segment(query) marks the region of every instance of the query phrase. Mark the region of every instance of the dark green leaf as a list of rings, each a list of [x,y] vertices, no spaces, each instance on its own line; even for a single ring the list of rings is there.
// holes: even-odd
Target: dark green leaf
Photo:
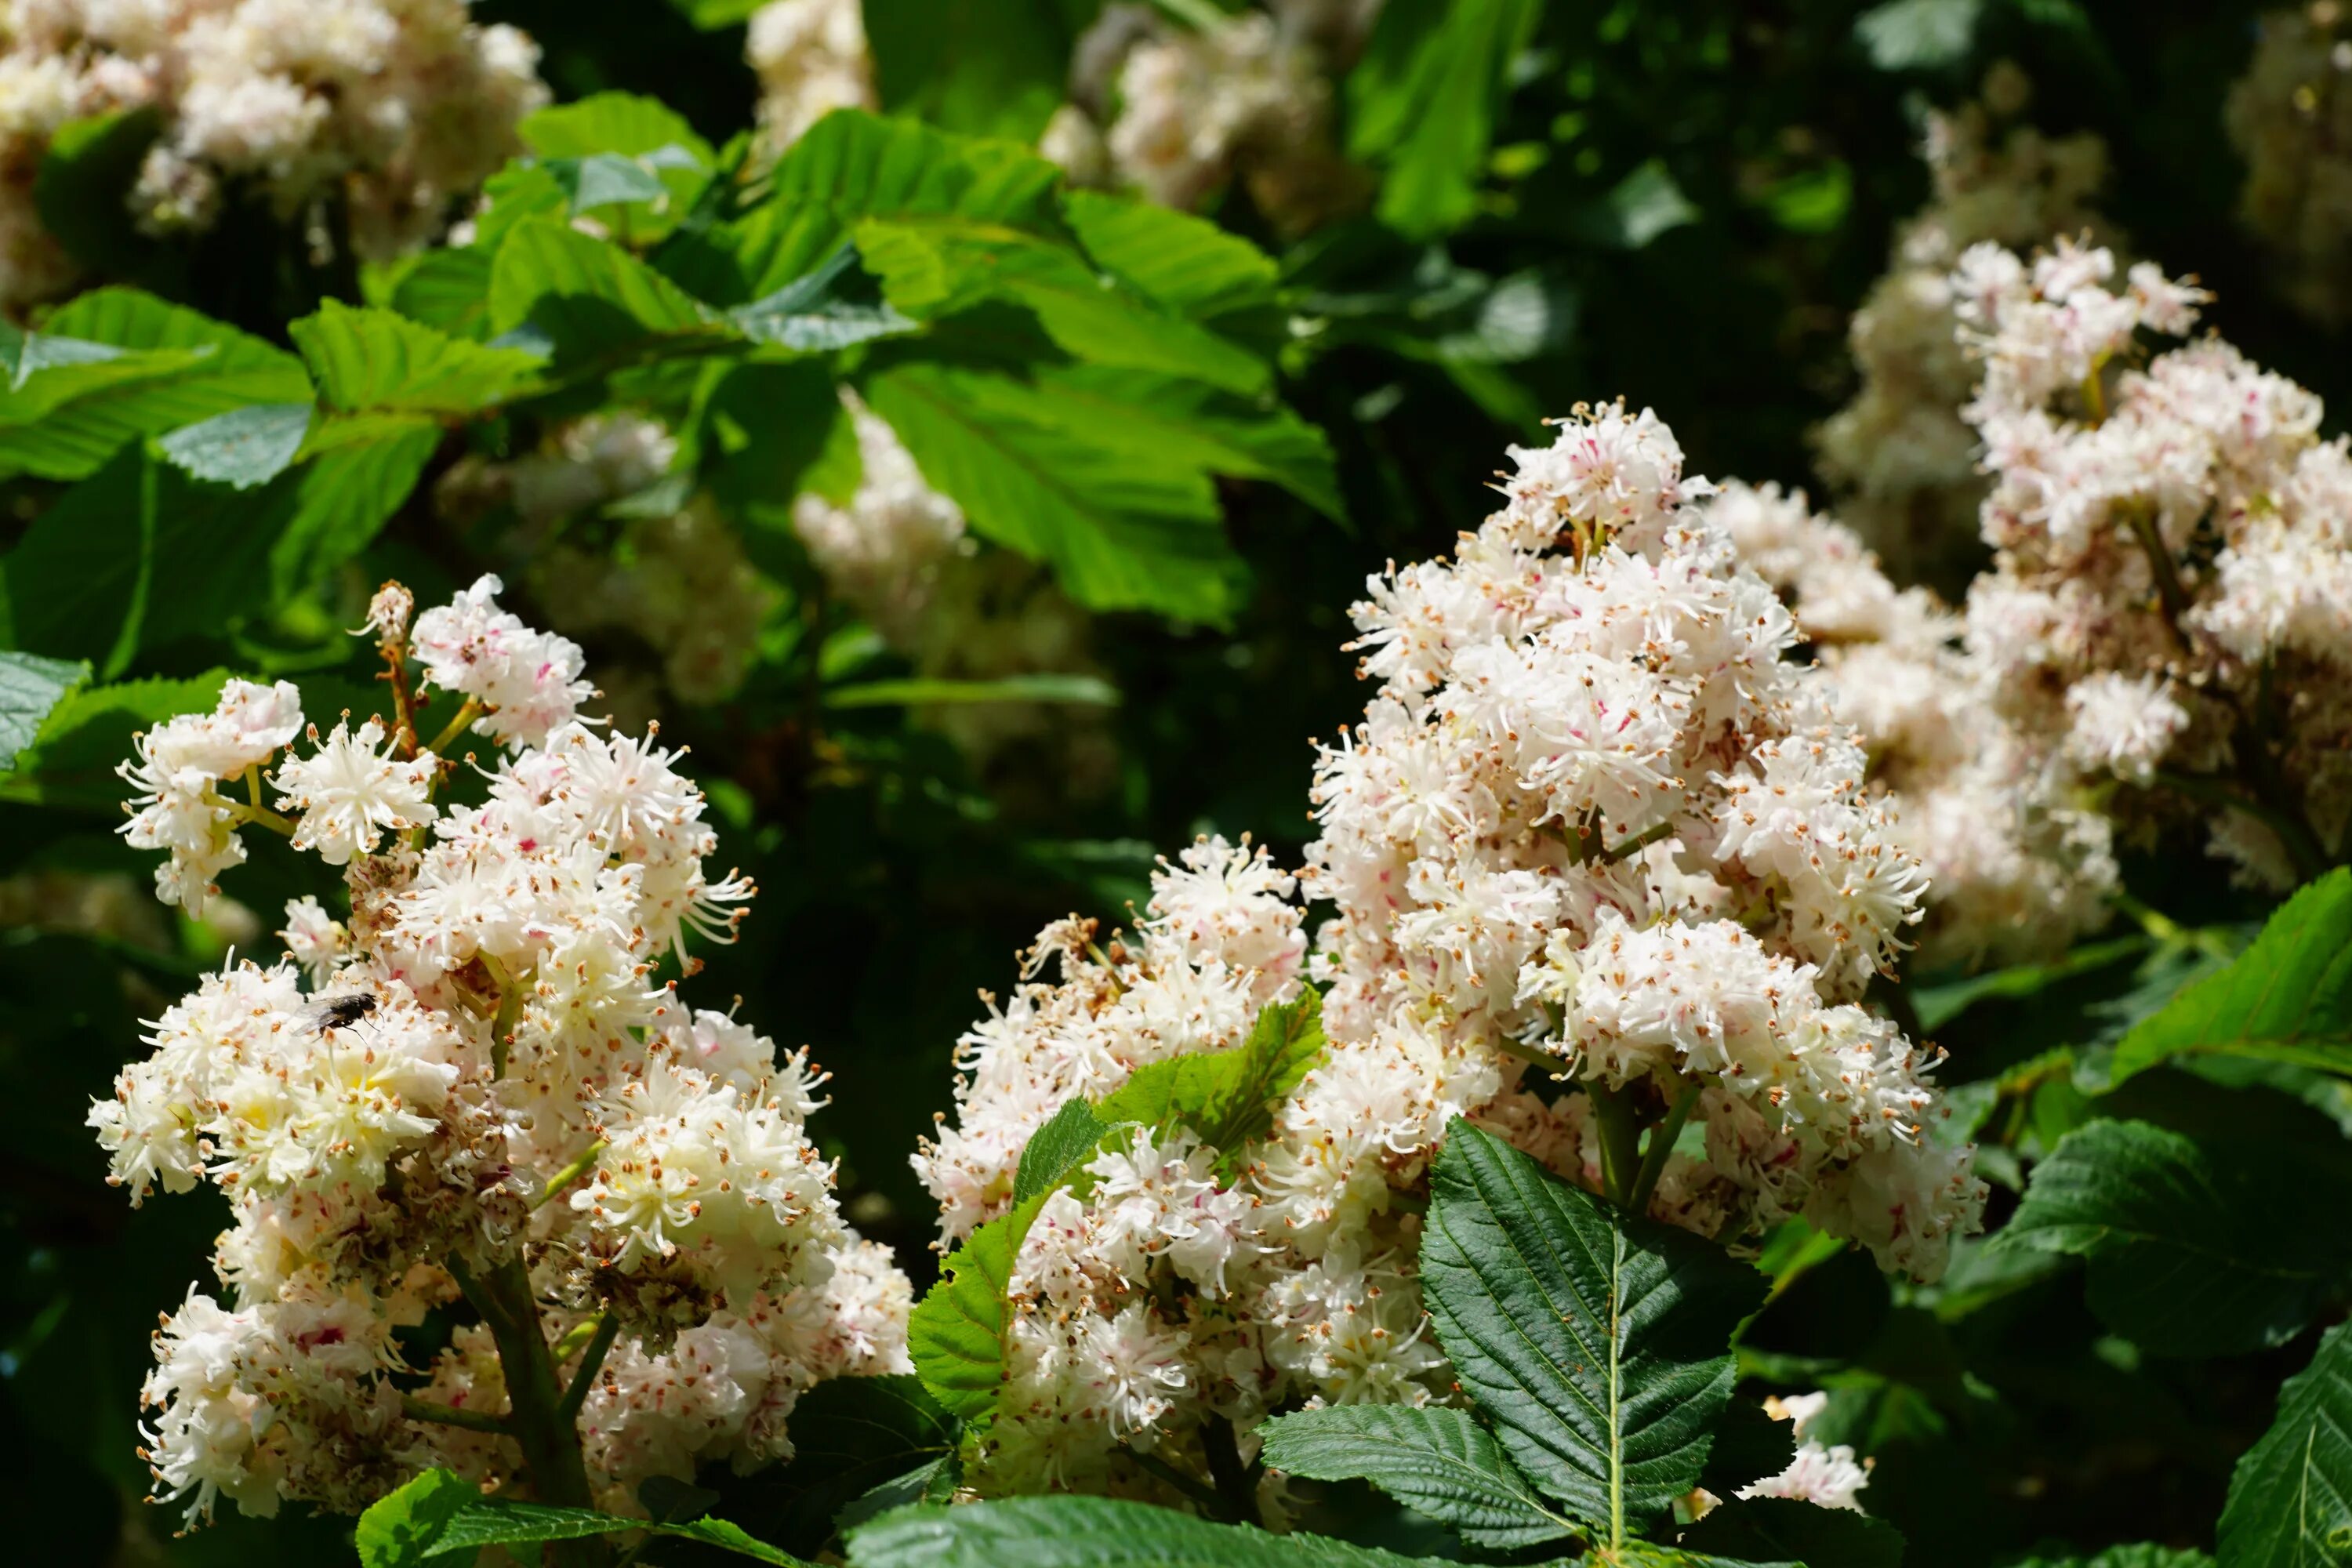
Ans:
[[[688,337],[723,342],[734,335],[714,314],[671,281],[616,245],[582,233],[559,221],[536,216],[518,223],[499,247],[491,278],[489,330],[501,334],[529,323],[552,341],[559,366],[571,366],[585,359],[645,352],[661,338]]]
[[[140,230],[132,195],[142,165],[163,126],[162,112],[152,106],[68,121],[58,127],[41,158],[32,194],[42,226],[82,266],[116,279],[136,279],[163,289],[177,283],[184,268],[182,258],[165,242]]]
[[[2032,1557],[2008,1563],[2003,1568],[2212,1568],[2214,1559],[2209,1554],[2196,1550],[2172,1548],[2152,1543],[2136,1543],[2111,1547],[2089,1556]]]
[[[1476,190],[1505,97],[1510,64],[1529,39],[1542,9],[1536,0],[1394,0],[1383,6],[1364,55],[1347,79],[1350,153],[1386,166],[1378,205],[1381,219],[1412,237],[1427,237],[1461,224],[1475,211]]]
[[[889,1375],[835,1378],[816,1384],[800,1396],[792,1412],[793,1458],[767,1482],[785,1496],[780,1505],[758,1510],[735,1509],[761,1534],[814,1548],[831,1537],[845,1509],[865,1507],[868,1510],[842,1522],[844,1528],[886,1508],[922,1500],[940,1465],[952,1466],[961,1425],[926,1393],[917,1376]]]
[[[49,710],[31,747],[19,755],[17,773],[0,783],[0,796],[19,802],[76,807],[118,816],[126,789],[113,770],[131,753],[132,734],[181,713],[212,711],[230,672],[216,669],[194,678],[81,686]]]
[[[708,384],[698,412],[702,470],[712,495],[737,516],[762,530],[772,529],[791,539],[791,506],[837,436],[855,458],[854,436],[831,371],[822,360],[790,362],[733,364]]]
[[[1804,1564],[1804,1568],[1900,1568],[1906,1543],[1903,1535],[1891,1525],[1853,1510],[1823,1507],[1802,1500],[1777,1498],[1727,1500],[1681,1534],[1678,1543],[1684,1550],[1742,1563],[1788,1562]]]
[[[1223,624],[1238,603],[1240,569],[1218,526],[1218,505],[1206,474],[1178,463],[1139,462],[1129,447],[1107,444],[1116,434],[1076,423],[1070,405],[1037,387],[989,373],[936,364],[907,363],[879,373],[866,384],[866,399],[905,443],[928,483],[957,501],[979,534],[1052,564],[1072,596],[1090,608],[1145,608],[1190,620]]]
[[[1074,1098],[1065,1102],[1051,1120],[1030,1137],[1020,1157],[1013,1195],[1016,1205],[1052,1192],[1069,1170],[1093,1152],[1109,1129],[1083,1098]]]
[[[914,1309],[908,1324],[908,1351],[924,1386],[943,1408],[970,1421],[993,1411],[1005,1372],[1006,1340],[1012,1323],[1005,1291],[1022,1243],[1044,1199],[1033,1198],[982,1226],[943,1261],[940,1279]]]
[[[86,661],[52,659],[26,653],[0,650],[0,771],[14,769],[18,755],[30,746],[46,721],[70,691],[88,679],[91,668]]]
[[[1734,1327],[1762,1300],[1762,1279],[1692,1234],[1630,1218],[1587,1192],[1560,1184],[1534,1161],[1481,1128],[1455,1122],[1433,1172],[1432,1203],[1419,1259],[1433,1322],[1463,1385],[1496,1426],[1502,1444],[1532,1482],[1618,1547],[1696,1483],[1736,1373],[1727,1348]]]
[[[1398,1568],[1430,1562],[1302,1533],[1278,1534],[1246,1527],[1218,1524],[1141,1503],[1083,1497],[1030,1497],[950,1508],[917,1507],[885,1516],[852,1532],[848,1545],[851,1568]]]
[[[2253,943],[2230,965],[2190,984],[2162,1010],[2134,1027],[2116,1048],[2112,1073],[2117,1080],[2180,1053],[2218,1053],[2289,1063],[2352,1075],[2352,868],[2339,868],[2302,889],[2272,916]]]
[[[2352,1325],[2339,1324],[2325,1334],[2308,1368],[2282,1385],[2275,1422],[2236,1467],[2218,1530],[2217,1561],[2232,1568],[2340,1568],[2352,1552]]]
[[[307,402],[312,390],[299,361],[281,350],[205,316],[131,289],[108,288],[80,296],[48,317],[45,331],[23,342],[38,357],[44,341],[103,345],[115,353],[102,360],[76,353],[77,369],[56,368],[27,374],[20,353],[15,368],[19,384],[0,395],[0,478],[26,473],[52,479],[79,479],[94,473],[128,441],[160,434],[248,404]]]
[[[858,255],[854,246],[845,245],[816,270],[757,300],[726,312],[737,328],[753,341],[803,352],[825,352],[871,339],[915,331],[919,324],[881,300],[853,298],[840,285],[865,281],[857,272]]]
[[[2228,1354],[2283,1343],[2298,1332],[2352,1269],[2352,1236],[2336,1220],[2352,1201],[2352,1189],[2318,1166],[2283,1163],[2282,1154],[2257,1142],[2200,1142],[2146,1122],[2100,1120],[2071,1131],[2034,1170],[2024,1201],[1996,1244],[2082,1256],[2088,1259],[2090,1304],[2104,1322],[2150,1352],[2176,1355]]]
[[[1078,189],[1066,197],[1065,208],[1069,223],[1094,263],[1145,296],[1197,321],[1275,303],[1279,269],[1273,259],[1250,243],[1202,218],[1141,201]]]
[[[482,1547],[578,1539],[640,1531],[694,1542],[782,1568],[808,1568],[802,1560],[754,1540],[728,1521],[706,1519],[673,1522],[623,1519],[585,1510],[483,1497],[472,1484],[445,1470],[425,1473],[372,1506],[360,1517],[355,1542],[362,1568],[420,1568],[428,1562],[447,1568],[472,1562]]]
[[[375,301],[452,336],[478,340],[488,336],[488,289],[495,252],[487,247],[438,248],[424,253],[400,278],[387,300]]]
[[[308,433],[314,406],[305,404],[257,404],[233,410],[165,434],[157,444],[165,458],[194,477],[247,489],[275,478],[294,461]]]
[[[950,315],[989,299],[1007,300],[1028,309],[1057,346],[1085,361],[1189,377],[1241,394],[1259,392],[1271,382],[1271,368],[1262,356],[1097,273],[1068,245],[982,220],[927,216],[862,220],[853,229],[866,266],[879,278],[892,305],[922,319]]]
[[[1576,1534],[1576,1527],[1547,1507],[1489,1434],[1463,1410],[1360,1404],[1280,1415],[1261,1428],[1265,1461],[1274,1468],[1318,1480],[1366,1479],[1428,1517],[1450,1526],[1470,1543],[1499,1550],[1528,1546]]]
[[[728,258],[732,293],[720,293],[718,278],[693,279],[705,298],[737,301],[761,297],[815,269],[850,237],[851,226],[865,218],[972,220],[1050,238],[1063,230],[1054,196],[1061,171],[1030,150],[1012,143],[960,138],[906,120],[887,120],[845,109],[826,116],[794,143],[772,174],[768,199],[716,236]]]
[[[864,16],[882,109],[960,132],[1034,142],[1064,97],[1074,47],[1100,7],[1100,0],[1000,0],[986,5],[940,5],[928,0],[865,0]]]
[[[294,321],[289,329],[329,406],[341,410],[471,414],[516,395],[542,368],[535,356],[516,350],[494,347],[453,336],[386,310],[355,308],[329,300],[316,314]]]
[[[1579,235],[1595,244],[1627,250],[1643,249],[1663,234],[1697,220],[1701,213],[1686,197],[1662,160],[1653,157],[1624,176],[1601,202],[1572,216],[1571,226]]]

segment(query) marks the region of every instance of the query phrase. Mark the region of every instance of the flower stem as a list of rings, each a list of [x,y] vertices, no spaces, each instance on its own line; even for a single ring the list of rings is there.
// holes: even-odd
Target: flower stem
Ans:
[[[1701,1092],[1702,1085],[1693,1081],[1675,1100],[1665,1120],[1650,1132],[1647,1145],[1626,1208],[1635,1215],[1646,1215],[1669,1155]]]
[[[606,1147],[606,1143],[601,1140],[595,1142],[577,1158],[551,1177],[541,1194],[532,1200],[530,1206],[534,1212],[554,1199],[564,1189],[592,1170]]]
[[[471,1411],[425,1400],[415,1395],[402,1394],[401,1401],[403,1413],[411,1419],[499,1436],[510,1436],[505,1419],[478,1411]]]
[[[470,725],[485,712],[485,708],[478,700],[468,697],[445,728],[422,748],[438,754],[467,730]]]
[[[560,1385],[527,1271],[520,1258],[507,1258],[478,1277],[453,1256],[448,1261],[449,1270],[488,1329],[499,1352],[510,1407],[505,1428],[521,1449],[525,1469],[538,1501],[555,1506],[590,1508],[594,1506],[575,1421],[563,1410],[567,1392]],[[603,1568],[609,1555],[603,1542],[591,1538],[550,1544],[548,1552],[557,1568]]]
[[[1608,1197],[1621,1207],[1630,1207],[1633,1190],[1638,1175],[1641,1127],[1630,1090],[1612,1088],[1596,1079],[1586,1082],[1586,1089],[1593,1108],[1600,1135],[1603,1181]]]
[[[492,1060],[494,1079],[504,1079],[513,1032],[520,1012],[528,976],[519,979],[509,973],[503,964],[487,951],[479,954],[481,962],[499,988],[499,1002],[493,1022]]]
[[[618,1316],[608,1310],[595,1320],[593,1333],[559,1406],[559,1416],[568,1428],[573,1426],[606,1356],[616,1339],[620,1327]]]
[[[1261,1525],[1255,1483],[1240,1458],[1234,1430],[1229,1417],[1213,1413],[1201,1428],[1202,1447],[1223,1513],[1231,1523],[1255,1526]]]

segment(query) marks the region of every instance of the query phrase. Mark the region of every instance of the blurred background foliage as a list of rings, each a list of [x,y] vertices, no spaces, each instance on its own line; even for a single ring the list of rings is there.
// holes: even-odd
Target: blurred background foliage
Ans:
[[[1485,514],[1506,444],[1538,440],[1542,416],[1618,395],[1668,416],[1697,472],[1813,487],[1808,432],[1853,392],[1846,324],[1929,187],[1917,151],[1927,108],[1965,100],[1997,59],[2032,80],[2032,124],[2104,137],[2114,174],[2102,205],[2133,248],[2216,289],[2210,322],[2255,359],[2337,401],[2352,395],[2343,342],[2283,305],[2233,213],[2244,169],[2221,132],[2223,96],[2253,47],[2255,7],[2200,0],[1899,0],[1872,8],[1824,0],[1396,0],[1339,98],[1343,131],[1385,180],[1368,211],[1289,239],[1235,186],[1209,215],[1281,263],[1280,395],[1330,441],[1344,521],[1265,482],[1219,481],[1226,529],[1249,579],[1227,626],[1111,612],[1097,621],[1091,656],[1117,706],[1090,712],[1100,765],[1076,771],[1023,746],[981,762],[897,704],[830,708],[812,696],[827,664],[875,660],[786,542],[751,546],[778,593],[741,688],[714,704],[659,701],[665,740],[687,743],[718,808],[724,848],[762,888],[743,942],[715,956],[699,987],[830,1068],[834,1105],[820,1120],[856,1222],[926,1278],[933,1221],[904,1159],[950,1095],[953,1046],[1041,923],[1074,910],[1114,921],[1144,895],[1151,858],[1204,832],[1255,833],[1291,861],[1306,840],[1310,745],[1360,712],[1345,610],[1381,563],[1433,554]],[[146,897],[147,860],[111,835],[128,716],[99,727],[64,814],[0,784],[0,1071],[16,1111],[0,1186],[0,1446],[8,1489],[42,1504],[27,1562],[313,1563],[346,1554],[346,1521],[239,1519],[173,1541],[173,1513],[143,1510],[134,1422],[150,1327],[205,1266],[219,1216],[205,1195],[131,1210],[107,1187],[82,1112],[139,1047],[140,1026],[227,949],[264,943],[294,868],[262,844],[228,891],[256,917],[194,927]],[[2235,1457],[2267,1426],[2280,1378],[2309,1359],[2309,1339],[2224,1363],[2162,1363],[2107,1332],[2085,1305],[2079,1275],[2040,1255],[1971,1256],[1933,1291],[1892,1289],[1857,1255],[1825,1258],[1795,1237],[1743,1352],[1761,1380],[1838,1390],[1827,1436],[1877,1458],[1867,1504],[1905,1529],[1916,1568],[1998,1562],[2053,1542],[2209,1538]],[[2211,956],[2134,931],[2008,999],[1946,976],[1914,1000],[2015,1163],[2072,1121],[2070,1066],[2044,1050],[2109,1041]],[[758,93],[731,0],[479,0],[476,15],[529,30],[559,102],[618,89],[669,104],[717,149],[751,123]],[[883,110],[1034,138],[1089,8],[1075,0],[867,0]],[[429,605],[499,563],[494,536],[455,531],[426,500],[402,509],[361,555],[252,620],[173,637],[138,673],[186,679],[223,667],[364,682],[362,652],[344,637],[375,582],[398,575]],[[2331,1142],[2350,1113],[2337,1092],[2279,1071],[2269,1087],[2147,1074],[2130,1113],[2168,1125],[2228,1124]],[[353,281],[213,261],[184,279],[185,298],[263,334]],[[2126,877],[2143,900],[2233,942],[2254,915],[2206,864],[2145,861]],[[582,633],[593,677],[646,656],[616,628]],[[7,486],[17,533],[57,493],[24,478]],[[491,427],[469,437],[489,455],[529,449],[528,431]],[[530,585],[509,582],[511,608],[542,625]]]

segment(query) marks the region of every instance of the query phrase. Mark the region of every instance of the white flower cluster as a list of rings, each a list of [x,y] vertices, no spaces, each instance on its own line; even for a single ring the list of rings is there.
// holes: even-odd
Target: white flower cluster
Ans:
[[[2256,45],[2245,72],[2230,89],[2223,121],[2231,142],[2248,167],[2239,203],[2241,218],[2271,253],[2284,297],[2299,310],[2325,324],[2339,327],[2352,313],[2352,41],[2341,4],[2320,0],[2304,6],[2273,12],[2262,18]]]
[[[661,689],[694,705],[721,701],[740,689],[776,595],[747,558],[738,537],[710,496],[654,489],[670,473],[678,442],[661,423],[634,414],[592,415],[553,431],[540,449],[504,463],[468,458],[453,467],[437,487],[436,502],[446,517],[464,527],[497,506],[509,507],[519,526],[497,538],[499,548],[525,572],[527,587],[557,629],[580,637],[608,634],[631,653],[640,648],[653,658],[600,669],[607,701],[616,717],[640,721],[659,713]]]
[[[1969,249],[1952,276],[1963,332],[1982,361],[1983,383],[1967,415],[1980,434],[1993,486],[1982,508],[1982,530],[1998,560],[1970,589],[1965,638],[2010,722],[2052,757],[2109,790],[2108,812],[2129,828],[2152,829],[2170,819],[2210,820],[2212,847],[2256,882],[2288,887],[2339,857],[2352,795],[2352,447],[2319,437],[2320,400],[2209,335],[2132,367],[2143,334],[2185,335],[2205,295],[2142,262],[2119,281],[2111,254],[2063,242],[2030,261],[1992,244]]]
[[[1040,150],[1080,183],[1128,185],[1161,205],[1195,211],[1238,180],[1264,216],[1285,232],[1301,233],[1350,208],[1361,196],[1361,179],[1341,160],[1334,138],[1329,73],[1334,47],[1350,43],[1362,7],[1284,4],[1272,12],[1245,10],[1196,29],[1174,26],[1135,5],[1111,5],[1079,44],[1073,69],[1073,98],[1047,127]]]
[[[141,738],[132,841],[172,850],[158,884],[165,899],[200,902],[215,873],[242,858],[236,829],[270,826],[345,872],[347,918],[304,898],[288,908],[286,962],[233,962],[164,1012],[90,1121],[131,1198],[214,1183],[232,1205],[215,1264],[232,1305],[195,1293],[158,1336],[148,1454],[162,1495],[193,1495],[192,1518],[225,1493],[253,1512],[289,1497],[352,1510],[435,1462],[501,1484],[524,1480],[526,1420],[488,1326],[459,1330],[455,1347],[427,1369],[406,1366],[391,1332],[463,1294],[550,1363],[541,1377],[581,1377],[591,1482],[605,1506],[627,1508],[635,1481],[719,1455],[754,1461],[791,1451],[782,1422],[799,1391],[821,1377],[902,1367],[906,1279],[840,1221],[826,1164],[803,1131],[822,1077],[728,1015],[688,1009],[654,975],[696,938],[729,941],[752,887],[706,869],[717,839],[673,752],[582,722],[579,650],[500,610],[488,577],[409,626],[410,595],[388,584],[370,610],[403,715],[293,743],[301,722],[295,689],[230,682],[215,713],[178,719]],[[406,675],[413,658],[424,684],[464,700],[435,748],[417,743]],[[467,723],[503,747],[462,800],[457,753]],[[450,1424],[450,1415],[509,1421],[506,1434]],[[242,773],[251,794],[235,803],[214,786]],[[257,803],[271,761],[280,816]]]
[[[766,144],[772,152],[782,153],[827,113],[841,108],[876,109],[872,62],[858,0],[772,0],[751,14],[747,33],[747,58],[761,81],[760,118]]]
[[[1006,1206],[1024,1144],[1069,1096],[1099,1100],[1144,1064],[1239,1045],[1264,1005],[1296,994],[1306,969],[1324,986],[1325,1053],[1250,1147],[1210,1150],[1185,1131],[1139,1134],[1088,1166],[1091,1184],[1048,1200],[1016,1259],[1013,1369],[977,1481],[984,1491],[1052,1485],[1149,1491],[1151,1463],[1201,1470],[1201,1447],[1231,1424],[1244,1447],[1265,1411],[1302,1400],[1426,1401],[1446,1389],[1444,1359],[1420,1331],[1414,1192],[1453,1118],[1471,1115],[1579,1183],[1603,1186],[1616,1131],[1696,1115],[1706,1152],[1661,1160],[1651,1211],[1731,1241],[1796,1214],[1923,1279],[1939,1273],[1951,1238],[1977,1227],[1984,1194],[1968,1154],[1927,1135],[1943,1113],[1924,1056],[1853,999],[1901,946],[1922,882],[1884,808],[1863,792],[1863,749],[1826,709],[1822,678],[1784,658],[1798,636],[1787,612],[1700,506],[1670,432],[1653,416],[1607,407],[1568,421],[1551,447],[1517,451],[1508,504],[1447,560],[1390,572],[1357,609],[1366,672],[1382,682],[1361,728],[1320,755],[1313,797],[1322,824],[1300,890],[1336,906],[1308,964],[1292,884],[1265,858],[1210,839],[1162,869],[1140,929],[1102,947],[1076,921],[1044,933],[1022,991],[964,1039],[958,1121],[916,1158],[951,1242]]]
[[[2090,132],[2053,139],[2016,121],[2031,93],[2022,73],[2004,63],[1989,73],[1979,100],[1928,118],[1924,152],[1933,183],[1931,202],[1897,233],[1891,266],[1853,317],[1848,336],[1862,383],[1854,398],[1813,433],[1820,469],[1839,493],[1838,510],[1902,582],[1928,581],[1955,596],[1980,559],[1975,517],[1985,487],[1976,469],[1974,436],[1959,415],[1973,388],[1976,372],[1956,340],[1948,272],[1969,245],[1990,240],[2015,247],[2038,243],[2050,235],[2106,230],[2094,205],[2106,174],[2106,147]]]
[[[1008,551],[982,549],[956,502],[930,489],[895,431],[846,388],[841,395],[854,432],[861,468],[855,490],[840,502],[811,490],[795,500],[794,530],[830,589],[924,677],[980,681],[1033,673],[1093,673],[1092,619],[1058,590],[1045,569]],[[984,765],[1013,753],[1040,752],[1067,795],[1083,795],[1107,783],[1117,763],[1106,729],[1064,707],[1034,703],[992,702],[944,705],[922,711],[921,722],[949,736],[963,753]]]
[[[1838,720],[1852,726],[1869,754],[1869,783],[1892,795],[1894,830],[1928,878],[1914,967],[1929,969],[2021,963],[2057,952],[2105,922],[2117,874],[2108,824],[2063,765],[2055,765],[2003,716],[1986,662],[1961,647],[1962,620],[1921,586],[1897,590],[1853,531],[1811,510],[1803,494],[1732,481],[1723,485],[1707,507],[1748,565],[1780,592],[1827,682],[1828,700]]]
[[[9,0],[0,26],[0,307],[16,310],[69,287],[73,269],[34,211],[31,184],[51,137],[69,119],[152,106],[162,113],[161,133],[144,163],[131,201],[141,226],[159,233],[210,227],[226,195],[249,187],[282,218],[306,217],[319,244],[339,244],[320,224],[331,200],[344,207],[350,244],[363,257],[383,258],[414,247],[441,232],[457,203],[518,148],[516,122],[546,100],[536,43],[512,26],[475,25],[463,0]]]

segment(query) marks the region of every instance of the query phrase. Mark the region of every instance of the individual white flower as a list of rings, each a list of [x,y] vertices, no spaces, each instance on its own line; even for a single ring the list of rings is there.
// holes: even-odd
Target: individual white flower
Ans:
[[[171,858],[155,871],[158,895],[198,916],[217,889],[214,879],[221,871],[245,861],[245,848],[236,835],[237,809],[215,785],[261,765],[302,728],[299,691],[289,681],[266,686],[233,679],[226,683],[213,714],[179,716],[137,736],[138,757],[118,766],[118,774],[134,786],[130,820],[121,830],[132,848],[167,849]]]
[[[566,638],[532,630],[495,602],[503,586],[497,576],[485,574],[447,605],[429,610],[417,617],[411,640],[428,683],[475,700],[487,710],[471,727],[510,745],[536,744],[573,719],[579,703],[593,694],[593,688],[580,677],[585,662],[580,647]]]
[[[438,813],[430,797],[440,763],[430,752],[402,760],[380,720],[371,717],[354,733],[340,720],[331,734],[321,741],[314,726],[309,733],[317,752],[309,759],[289,755],[274,774],[280,810],[298,814],[292,842],[297,849],[314,848],[327,865],[346,865],[354,854],[373,853],[383,833],[406,831],[432,822]]]

